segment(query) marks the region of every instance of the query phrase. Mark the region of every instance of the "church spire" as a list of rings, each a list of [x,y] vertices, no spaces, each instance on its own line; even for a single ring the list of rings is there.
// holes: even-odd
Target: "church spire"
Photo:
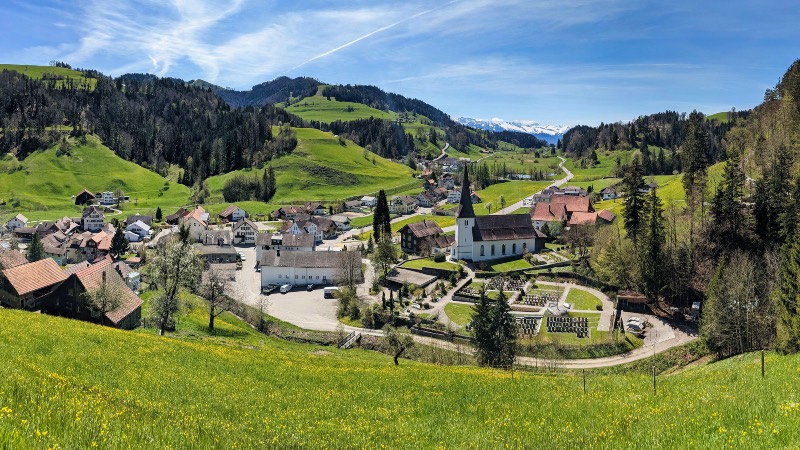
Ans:
[[[462,185],[460,204],[457,216],[460,218],[474,218],[475,215],[472,203],[470,184],[468,177],[468,163],[464,163],[464,175]]]

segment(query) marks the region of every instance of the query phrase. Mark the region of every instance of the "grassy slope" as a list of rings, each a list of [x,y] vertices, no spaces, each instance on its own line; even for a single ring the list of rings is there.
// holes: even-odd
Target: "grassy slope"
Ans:
[[[728,121],[728,112],[721,112],[706,116],[706,120],[716,120],[722,123],[727,123]]]
[[[298,140],[298,146],[292,154],[273,160],[271,165],[275,168],[278,190],[271,203],[277,205],[306,200],[316,200],[337,201],[348,197],[365,195],[393,187],[418,183],[411,177],[412,171],[406,166],[375,156],[376,165],[371,163],[372,153],[367,160],[363,157],[364,149],[349,141],[344,147],[330,133],[308,128],[295,129]],[[208,183],[212,194],[211,203],[223,203],[221,192],[224,182],[236,174],[244,173],[261,176],[262,171],[246,169],[208,178]],[[305,166],[314,166],[337,170],[330,176],[315,176],[301,168]],[[346,176],[337,176],[341,172]]]
[[[767,355],[767,378],[760,378],[758,357],[751,354],[658,378],[658,395],[652,395],[652,381],[648,374],[632,372],[610,375],[588,374],[588,395],[582,395],[582,377],[568,374],[554,376],[504,372],[466,367],[445,367],[404,361],[396,368],[389,357],[360,350],[345,351],[255,337],[246,346],[227,341],[196,341],[111,330],[83,323],[16,311],[0,310],[0,357],[7,363],[0,365],[0,448],[85,448],[95,443],[104,448],[244,448],[291,447],[314,448],[498,448],[502,447],[553,448],[788,448],[800,440],[800,387],[795,383],[800,357]]]
[[[495,212],[501,207],[499,199],[501,195],[505,198],[507,207],[543,189],[551,184],[549,181],[530,181],[516,180],[508,182],[495,184],[477,192],[483,202],[472,205],[476,215],[488,215],[490,211],[486,208],[486,204],[490,202],[493,204],[491,212]],[[444,209],[454,208],[458,204],[447,204]]]
[[[6,155],[1,164],[3,169],[0,173],[0,197],[9,202],[3,211],[4,215],[21,212],[31,220],[52,219],[79,214],[81,209],[75,206],[71,196],[86,188],[94,192],[121,188],[132,200],[123,204],[123,213],[154,211],[160,205],[165,212],[187,203],[189,198],[189,189],[174,182],[159,196],[166,180],[159,175],[131,162],[125,161],[99,142],[97,138],[90,135],[84,145],[72,140],[71,156],[56,156],[57,146],[31,154],[24,160],[18,163],[13,156]],[[11,205],[12,193],[21,203],[17,209]],[[15,166],[20,169],[9,172]]]
[[[71,78],[81,83],[87,80],[92,90],[97,80],[90,78],[88,79],[84,77],[83,73],[70,69],[47,66],[27,65],[5,64],[0,64],[0,71],[7,70],[13,70],[34,79],[41,79],[45,73],[48,74],[53,74],[67,78]],[[62,84],[62,81],[57,84]]]
[[[389,112],[382,111],[359,103],[337,101],[333,98],[329,101],[324,97],[316,94],[315,96],[307,97],[288,107],[287,111],[309,121],[318,121],[328,123],[338,120],[347,121],[372,117],[383,119],[393,119],[395,115]],[[348,107],[353,109],[348,112]]]

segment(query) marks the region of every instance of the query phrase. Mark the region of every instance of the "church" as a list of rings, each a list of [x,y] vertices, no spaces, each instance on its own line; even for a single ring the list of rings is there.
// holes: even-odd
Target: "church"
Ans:
[[[473,209],[468,171],[468,167],[465,165],[459,206],[456,215],[456,222],[455,241],[451,248],[451,255],[452,259],[477,262],[523,255],[527,252],[537,252],[544,248],[546,235],[533,227],[529,214],[520,214],[476,216]]]

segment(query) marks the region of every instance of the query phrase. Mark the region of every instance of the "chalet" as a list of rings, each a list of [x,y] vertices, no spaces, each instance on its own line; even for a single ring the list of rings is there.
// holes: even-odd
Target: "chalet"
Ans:
[[[226,222],[238,222],[246,217],[246,212],[241,208],[235,205],[230,205],[218,215],[220,219]]]
[[[207,230],[202,232],[198,243],[193,245],[203,259],[209,264],[225,264],[236,263],[238,255],[232,244],[233,239],[230,230]]]
[[[412,197],[408,196],[393,196],[389,202],[389,210],[391,214],[401,215],[408,214],[412,213],[417,210],[418,206],[417,200]]]
[[[349,252],[332,251],[328,252],[316,252],[266,250],[262,252],[260,261],[261,273],[261,282],[262,288],[272,285],[325,285],[333,283],[338,279],[342,260]],[[360,252],[355,252],[360,260]]]
[[[17,215],[10,219],[7,223],[7,229],[13,232],[15,229],[28,226],[29,220],[25,216],[21,214],[17,214]]]
[[[557,223],[563,225],[567,220],[567,215],[566,206],[561,203],[554,204],[543,202],[539,202],[533,207],[531,214],[531,220],[535,229],[540,230],[547,224]],[[553,227],[548,224],[549,229]]]
[[[104,214],[100,207],[94,206],[85,207],[82,213],[81,224],[81,228],[85,231],[96,232],[101,230],[105,222],[104,218]]]
[[[323,204],[319,203],[315,203],[309,202],[304,207],[304,209],[307,214],[320,216],[326,214],[326,209]]]
[[[361,205],[362,206],[372,208],[376,206],[377,206],[377,198],[372,196],[363,196],[360,201]]]
[[[426,256],[432,254],[435,244],[435,239],[443,235],[443,231],[434,220],[424,220],[420,222],[410,223],[405,225],[398,231],[401,237],[400,242],[402,250],[407,253],[417,254]]]
[[[14,230],[14,233],[18,240],[23,242],[27,242],[31,241],[33,237],[37,232],[36,228],[28,227],[19,227]]]
[[[273,234],[261,233],[256,236],[256,260],[261,261],[262,253],[267,250],[300,251],[315,251],[316,243],[313,236],[309,234],[304,234],[296,235],[289,233],[279,233]]]
[[[149,215],[128,215],[124,223],[128,226],[138,221],[140,221],[148,226],[152,228],[153,224],[153,216]]]
[[[611,186],[601,189],[600,193],[602,200],[613,200],[619,198],[620,196],[618,192],[615,187]]]
[[[188,227],[190,237],[195,240],[199,240],[203,232],[208,229],[208,215],[202,207],[198,206],[193,210],[188,212],[180,219],[180,223]]]
[[[344,215],[334,215],[329,218],[335,224],[337,231],[347,231],[351,229],[351,221],[349,217]]]
[[[363,206],[361,201],[357,200],[351,200],[353,201],[348,201],[344,202],[343,207],[344,211],[353,212],[363,212]]]
[[[72,271],[67,280],[60,285],[55,295],[43,303],[42,309],[44,313],[72,318],[127,330],[137,328],[141,322],[141,309],[143,302],[131,289],[120,274],[114,268],[110,260],[106,259],[98,263]],[[88,302],[85,294],[97,291],[104,288],[110,288],[119,293],[119,303],[109,311],[103,312],[94,307]]]
[[[255,244],[256,240],[256,235],[258,232],[258,227],[255,223],[248,219],[245,218],[238,221],[233,227],[233,242],[237,244]]]
[[[173,214],[165,216],[165,223],[173,225],[177,225],[183,217],[187,214],[188,210],[182,207]]]
[[[47,298],[67,277],[56,262],[48,257],[41,260],[5,269],[0,273],[2,285],[0,291],[0,303],[8,307],[30,310],[40,310],[43,299]]]
[[[415,197],[420,207],[432,207],[436,202],[436,198],[428,192],[422,192]]]
[[[142,221],[141,220],[137,220],[126,227],[124,232],[126,237],[129,242],[138,242],[143,240],[150,237],[151,227]]]
[[[85,189],[75,195],[75,205],[85,205],[90,204],[94,202],[96,198],[94,194]]]

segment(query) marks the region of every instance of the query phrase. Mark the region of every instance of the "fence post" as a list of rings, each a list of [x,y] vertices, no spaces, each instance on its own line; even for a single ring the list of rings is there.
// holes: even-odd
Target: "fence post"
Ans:
[[[765,354],[763,349],[761,352],[761,375],[763,379],[765,376]]]
[[[584,395],[585,395],[587,391],[586,388],[586,380],[585,369],[582,369],[583,381],[583,387]]]
[[[656,374],[655,365],[652,366],[653,385],[653,395],[656,395]]]

